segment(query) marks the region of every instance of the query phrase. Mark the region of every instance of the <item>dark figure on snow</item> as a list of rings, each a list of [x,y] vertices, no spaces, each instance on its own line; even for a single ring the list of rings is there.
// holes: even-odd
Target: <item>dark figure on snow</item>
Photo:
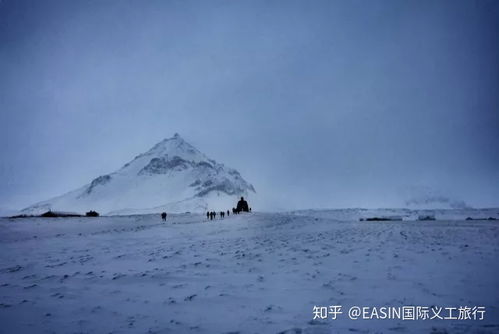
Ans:
[[[237,204],[237,206],[236,210],[238,213],[242,211],[243,212],[249,212],[249,209],[247,201],[244,200],[244,197],[241,197],[241,198]]]
[[[233,206],[232,211],[233,212],[231,213],[236,214],[236,210]]]
[[[165,221],[166,221],[167,214],[165,213],[167,212],[162,212],[161,215],[162,220]]]
[[[223,218],[224,218],[224,213],[222,210],[220,213],[220,217]]]
[[[226,213],[227,213],[227,216],[230,216],[230,211],[228,209]]]
[[[208,213],[206,215],[208,220],[210,217],[210,212],[206,212]]]

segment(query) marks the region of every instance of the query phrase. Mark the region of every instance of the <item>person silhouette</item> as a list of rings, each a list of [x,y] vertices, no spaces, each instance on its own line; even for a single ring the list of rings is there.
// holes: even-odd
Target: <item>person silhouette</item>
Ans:
[[[249,209],[248,204],[246,200],[244,200],[244,197],[240,197],[242,198],[238,201],[236,210],[239,212],[249,212]]]
[[[167,212],[162,212],[161,215],[162,220],[165,221],[166,221],[167,214],[165,213]]]

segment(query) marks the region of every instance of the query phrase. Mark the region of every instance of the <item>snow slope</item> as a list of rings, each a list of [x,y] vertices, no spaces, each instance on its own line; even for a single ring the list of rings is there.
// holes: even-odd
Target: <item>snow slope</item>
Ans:
[[[71,211],[83,213],[90,210],[96,210],[101,213],[127,214],[134,213],[153,213],[163,210],[170,212],[183,212],[187,211],[202,212],[209,208],[216,209],[228,209],[233,207],[240,196],[251,197],[255,192],[253,186],[244,180],[237,170],[225,166],[209,158],[188,143],[180,135],[176,134],[172,138],[161,141],[148,151],[139,155],[116,172],[98,177],[85,186],[58,197],[38,203],[21,211],[26,214],[37,214],[48,210],[61,211]]]
[[[165,223],[156,215],[85,218],[58,218],[0,219],[0,333],[364,333],[499,333],[499,292],[497,260],[499,256],[499,224],[494,220],[475,221],[453,220],[433,221],[371,222],[337,219],[338,211],[311,211],[292,213],[251,213],[210,221],[200,214],[170,215]],[[371,306],[400,306],[413,305],[446,307],[485,306],[485,320],[350,320],[344,315],[336,320],[313,320],[314,305]]]

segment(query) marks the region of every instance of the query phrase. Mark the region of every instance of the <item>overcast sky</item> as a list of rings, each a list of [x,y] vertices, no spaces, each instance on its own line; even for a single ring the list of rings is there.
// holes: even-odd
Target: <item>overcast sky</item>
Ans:
[[[0,207],[17,209],[68,191],[115,170],[157,142],[177,132],[206,155],[239,170],[244,178],[253,184],[266,205],[277,209],[319,207],[380,207],[399,206],[416,192],[444,196],[478,207],[499,206],[499,2],[493,1],[158,1],[37,1],[0,0]]]

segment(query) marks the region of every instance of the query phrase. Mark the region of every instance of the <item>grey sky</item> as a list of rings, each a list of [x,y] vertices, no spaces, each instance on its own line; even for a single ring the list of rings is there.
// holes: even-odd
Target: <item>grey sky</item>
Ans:
[[[164,138],[177,132],[207,155],[239,170],[245,179],[252,183],[269,208],[400,206],[408,188],[428,189],[478,207],[499,205],[499,3],[495,1],[97,1],[34,1],[4,0],[0,2],[0,120],[1,124],[0,207],[19,208],[79,187],[99,175],[111,172]]]

